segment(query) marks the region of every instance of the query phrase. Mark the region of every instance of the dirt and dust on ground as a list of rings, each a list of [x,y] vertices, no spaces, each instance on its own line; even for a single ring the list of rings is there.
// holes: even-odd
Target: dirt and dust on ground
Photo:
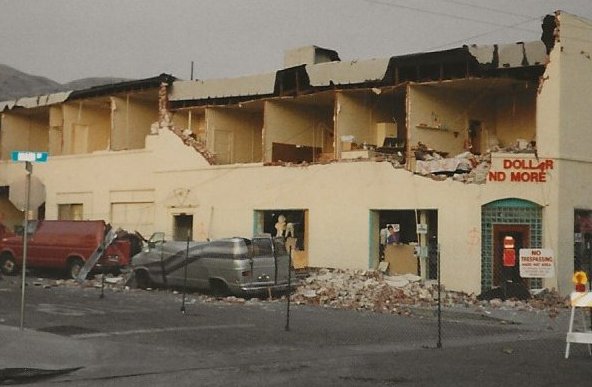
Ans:
[[[509,297],[505,301],[501,298],[483,299],[477,295],[448,290],[442,285],[439,295],[437,281],[424,281],[418,276],[410,274],[390,276],[376,270],[353,270],[316,268],[302,272],[294,279],[296,287],[291,296],[291,303],[298,305],[312,305],[329,308],[354,310],[405,315],[412,315],[418,308],[435,309],[440,301],[442,307],[471,309],[477,312],[494,309],[506,309],[518,311],[531,311],[542,312],[552,317],[556,316],[561,310],[569,308],[569,300],[553,290],[543,289],[534,293],[527,301]],[[103,277],[100,273],[81,283],[74,280],[38,278],[32,278],[27,281],[32,285],[49,288],[59,286],[94,288],[117,292],[141,291],[133,287],[132,275],[128,272],[116,276],[108,274]],[[232,296],[223,297],[198,293],[191,291],[191,297],[197,301],[206,302],[244,303],[265,302],[281,302],[286,299],[286,295],[248,299]],[[180,293],[183,289],[177,289],[173,292]],[[155,292],[163,289],[148,289]]]

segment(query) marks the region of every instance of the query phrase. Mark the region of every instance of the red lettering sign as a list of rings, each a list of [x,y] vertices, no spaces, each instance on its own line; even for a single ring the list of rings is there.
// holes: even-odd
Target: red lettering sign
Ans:
[[[502,168],[505,170],[509,170],[509,181],[522,183],[526,182],[535,183],[547,183],[547,173],[546,171],[554,169],[554,161],[549,159],[543,160],[541,161],[533,159],[502,159]],[[504,171],[490,171],[488,174],[488,181],[497,182],[502,182],[507,180],[507,173]]]
[[[488,175],[488,180],[491,181],[505,181],[506,179],[506,173],[502,171],[490,171]]]

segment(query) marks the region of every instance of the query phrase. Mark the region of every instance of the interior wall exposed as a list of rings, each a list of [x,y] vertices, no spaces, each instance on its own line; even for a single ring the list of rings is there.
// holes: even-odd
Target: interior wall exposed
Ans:
[[[145,138],[150,132],[150,125],[158,120],[158,111],[156,103],[141,100],[132,96],[125,97],[112,97],[112,117],[113,125],[111,135],[111,150],[141,149],[145,147]]]
[[[100,150],[108,150],[111,130],[111,110],[108,102],[100,106],[92,106],[88,103],[84,101],[80,101],[64,104],[64,120],[63,139],[64,145],[63,150],[63,154],[78,154],[89,153]]]
[[[47,110],[43,110],[36,114],[30,114],[24,115],[16,113],[3,113],[2,128],[0,132],[1,158],[8,161],[11,157],[11,152],[15,150],[25,150],[48,151],[49,136],[48,125],[49,119]]]
[[[465,151],[465,142],[467,138],[466,124],[467,116],[467,107],[471,101],[465,95],[456,93],[449,90],[431,86],[413,85],[409,88],[409,135],[409,142],[412,147],[420,142],[439,151],[446,152],[452,156]]]
[[[57,106],[51,106],[49,110],[49,132],[48,139],[49,137],[48,151],[51,156],[58,156],[62,154],[63,150],[63,130],[64,118],[61,104]]]
[[[290,101],[266,101],[264,112],[264,161],[272,161],[272,155],[273,143],[300,145],[311,147],[321,151],[327,147],[325,133],[327,128],[333,128],[333,107],[327,108],[319,107],[308,105],[300,105]]]
[[[338,92],[336,101],[337,105],[336,124],[335,122],[338,144],[338,149],[341,149],[342,140],[344,136],[353,136],[353,142],[357,144],[367,143],[370,144],[375,144],[375,128],[376,118],[375,114],[376,96],[368,92],[355,92]]]
[[[189,129],[195,135],[197,139],[201,140],[202,142],[206,142],[206,118],[205,109],[193,109],[191,110],[179,110],[175,111],[172,115],[172,121],[173,125],[179,128]]]
[[[494,103],[496,116],[495,118],[497,138],[501,147],[505,147],[515,144],[518,138],[530,141],[536,140],[536,90],[533,86],[529,88],[516,86],[505,93],[497,96]]]
[[[217,158],[217,163],[221,164],[230,163],[245,163],[260,162],[262,159],[262,132],[263,120],[262,113],[229,108],[209,108],[207,116],[208,122],[208,147],[211,152],[218,153],[218,151],[226,152],[225,147],[231,147],[230,151],[231,155],[229,158]],[[222,144],[218,143],[222,140]]]
[[[375,114],[377,123],[385,123],[394,124],[396,128],[396,137],[400,142],[404,142],[407,138],[406,117],[406,104],[405,95],[402,93],[398,94],[391,93],[387,94],[381,94],[378,98],[377,108]],[[383,142],[375,144],[379,147],[383,146]],[[376,142],[380,142],[378,139]]]

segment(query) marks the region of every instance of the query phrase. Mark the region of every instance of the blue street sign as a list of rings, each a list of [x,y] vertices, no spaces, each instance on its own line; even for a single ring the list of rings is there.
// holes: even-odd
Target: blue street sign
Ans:
[[[17,162],[35,162],[42,163],[47,162],[48,158],[48,152],[21,151],[11,151],[11,157],[12,161]]]

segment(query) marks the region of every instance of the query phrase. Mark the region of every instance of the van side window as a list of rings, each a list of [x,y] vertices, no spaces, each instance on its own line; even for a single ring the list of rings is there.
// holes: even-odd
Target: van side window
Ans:
[[[277,255],[283,255],[287,254],[287,252],[283,238],[274,238],[274,246],[276,254]]]
[[[210,258],[233,258],[232,243],[224,241],[212,241],[206,245],[206,246],[203,250],[204,255]]]
[[[253,256],[256,257],[268,256],[267,257],[273,256],[273,253],[270,239],[258,238],[257,239],[253,239]]]

